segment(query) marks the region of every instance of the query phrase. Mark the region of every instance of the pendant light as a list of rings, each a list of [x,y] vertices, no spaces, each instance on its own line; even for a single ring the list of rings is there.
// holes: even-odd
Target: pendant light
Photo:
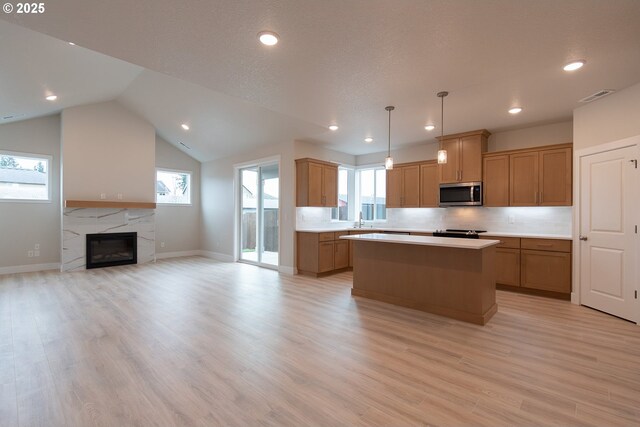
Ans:
[[[391,157],[390,150],[390,139],[391,117],[391,111],[393,111],[395,107],[393,106],[389,106],[385,107],[385,109],[389,114],[388,140],[388,155],[385,159],[385,169],[388,170],[392,170],[393,168],[393,158]]]
[[[443,137],[444,133],[444,97],[448,96],[448,91],[437,92],[437,96],[441,98],[441,133],[440,144],[442,144]],[[447,151],[443,149],[438,150],[437,159],[437,164],[447,164]]]

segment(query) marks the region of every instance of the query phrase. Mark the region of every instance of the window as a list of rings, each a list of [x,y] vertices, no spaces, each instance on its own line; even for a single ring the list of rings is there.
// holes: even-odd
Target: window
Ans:
[[[359,201],[359,212],[362,212],[362,219],[371,221],[376,220],[386,220],[386,172],[384,168],[378,167],[379,168],[362,169],[357,172],[358,178],[357,189],[357,193]]]
[[[349,202],[353,197],[348,196],[353,196],[353,192],[348,190],[352,187],[351,183],[353,179],[353,170],[339,166],[338,173],[338,208],[332,208],[332,219],[335,220],[346,221],[353,218],[350,207]]]
[[[39,155],[21,153],[5,152],[0,152],[0,200],[39,201],[50,201],[50,177],[49,170],[52,157]]]
[[[166,170],[157,169],[156,188],[156,202],[162,204],[173,204],[186,205],[191,204],[190,192],[191,184],[191,173],[189,172]]]

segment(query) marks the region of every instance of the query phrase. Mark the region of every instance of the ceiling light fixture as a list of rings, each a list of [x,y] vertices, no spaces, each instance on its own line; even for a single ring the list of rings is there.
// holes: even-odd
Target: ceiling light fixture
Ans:
[[[577,70],[581,68],[585,65],[586,61],[584,60],[578,60],[570,62],[563,67],[563,70],[569,72]]]
[[[388,155],[385,159],[385,169],[388,170],[392,170],[393,168],[393,158],[391,157],[390,150],[390,146],[391,124],[391,112],[396,108],[393,106],[388,106],[384,109],[389,112],[388,113],[389,119],[388,118],[389,123],[388,130]]]
[[[331,125],[330,124],[328,128],[332,131],[337,131],[339,129],[338,125],[334,124]]]
[[[449,93],[446,91],[442,91],[437,93],[437,97],[441,97],[441,129],[440,148],[437,154],[437,164],[447,164],[447,150],[443,149],[442,148],[444,132],[444,97],[448,96]]]
[[[68,42],[68,44],[72,46],[76,46],[77,45],[73,42]]]
[[[425,130],[430,131],[434,130],[435,128],[436,127],[432,124],[429,124],[425,126]]]
[[[520,113],[522,110],[522,108],[520,107],[514,107],[510,109],[509,108],[508,112],[513,115]]]
[[[279,36],[275,32],[267,31],[263,31],[259,33],[258,32],[258,37],[261,43],[267,46],[272,46],[277,44],[279,40]]]
[[[186,131],[190,130],[189,124],[188,126],[186,123],[182,123],[184,124],[181,124],[182,129]]]
[[[367,137],[364,139],[365,143],[371,143],[373,142],[373,138],[371,137]]]
[[[47,96],[46,97],[45,99],[49,101],[56,101],[58,97],[56,95],[52,94]]]

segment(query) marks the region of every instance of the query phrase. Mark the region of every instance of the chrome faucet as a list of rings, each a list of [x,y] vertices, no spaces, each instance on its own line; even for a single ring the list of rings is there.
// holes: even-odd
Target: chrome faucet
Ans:
[[[358,228],[362,228],[364,225],[364,223],[362,211],[359,212]]]

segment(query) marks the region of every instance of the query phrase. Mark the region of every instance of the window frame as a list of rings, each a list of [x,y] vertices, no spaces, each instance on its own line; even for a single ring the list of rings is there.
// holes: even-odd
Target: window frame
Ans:
[[[362,171],[371,170],[373,171],[374,182],[373,183],[373,195],[374,201],[373,212],[374,218],[371,220],[364,220],[367,221],[377,223],[383,223],[387,222],[386,213],[384,219],[377,218],[377,210],[375,200],[376,200],[377,186],[377,182],[376,177],[378,169],[385,171],[385,180],[386,178],[386,170],[384,165],[378,164],[374,164],[372,165],[366,165],[360,166],[355,170],[356,178],[356,186],[355,190],[356,204],[355,204],[358,208],[358,212],[360,212],[361,202],[361,184],[360,177]],[[385,213],[387,209],[386,204],[386,195],[385,198]]]
[[[192,179],[193,175],[192,171],[173,169],[161,167],[156,167],[156,176],[154,182],[154,191],[156,203],[157,205],[166,206],[182,207],[187,206],[193,206],[192,185],[193,181]],[[158,172],[163,172],[179,174],[188,174],[189,196],[189,203],[167,202],[162,202],[158,201],[157,185],[158,179]]]
[[[0,156],[6,156],[19,157],[42,160],[47,160],[47,182],[46,186],[47,194],[47,199],[34,199],[12,198],[0,198],[0,203],[53,203],[52,190],[52,176],[53,156],[51,155],[34,153],[18,152],[0,149]]]
[[[341,169],[347,171],[347,194],[348,206],[347,213],[348,211],[347,219],[343,220],[340,220],[338,211],[339,207],[331,208],[331,213],[330,218],[331,222],[338,222],[342,223],[353,222],[355,219],[355,202],[356,198],[355,189],[355,184],[356,178],[355,178],[357,167],[352,166],[348,165],[339,165],[338,170],[338,189],[339,187],[339,172]],[[334,218],[334,212],[336,212],[339,218]],[[339,190],[338,192],[338,201],[339,199]]]

